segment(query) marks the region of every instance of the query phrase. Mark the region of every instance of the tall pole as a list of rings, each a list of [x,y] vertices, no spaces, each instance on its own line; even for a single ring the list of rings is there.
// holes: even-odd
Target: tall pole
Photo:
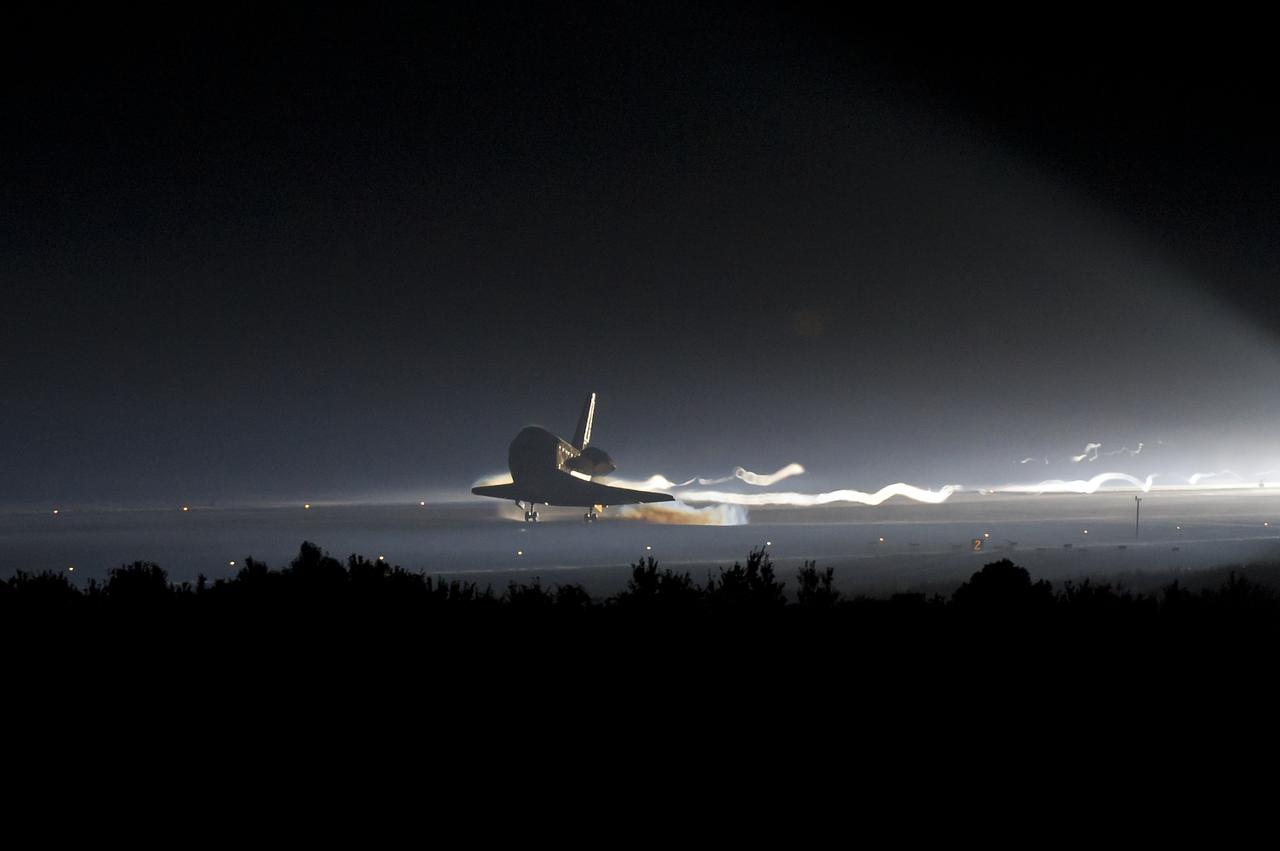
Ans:
[[[1140,537],[1140,511],[1141,497],[1135,496],[1135,536],[1136,538]]]

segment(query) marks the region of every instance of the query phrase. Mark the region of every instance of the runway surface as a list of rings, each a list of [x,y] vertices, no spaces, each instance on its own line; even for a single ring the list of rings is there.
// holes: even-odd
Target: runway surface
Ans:
[[[105,578],[110,568],[136,560],[156,561],[177,582],[232,577],[247,555],[283,568],[307,539],[341,559],[354,552],[428,574],[462,578],[502,590],[508,582],[580,583],[596,596],[612,593],[625,585],[629,564],[652,554],[663,566],[691,572],[696,580],[744,558],[752,547],[768,546],[781,579],[788,580],[806,559],[836,570],[838,587],[847,592],[879,594],[905,590],[947,590],[990,561],[1007,557],[1028,568],[1036,578],[1113,577],[1140,585],[1142,573],[1191,571],[1231,564],[1280,560],[1280,490],[1152,491],[1143,496],[1140,534],[1135,533],[1133,491],[1083,495],[987,495],[964,492],[937,506],[896,499],[877,507],[843,505],[801,509],[752,509],[741,526],[671,525],[606,517],[593,524],[584,524],[580,510],[542,508],[542,522],[525,525],[502,504],[480,501],[462,504],[321,504],[250,508],[200,507],[140,510],[64,509],[0,514],[0,578],[17,571],[65,570],[78,585]]]

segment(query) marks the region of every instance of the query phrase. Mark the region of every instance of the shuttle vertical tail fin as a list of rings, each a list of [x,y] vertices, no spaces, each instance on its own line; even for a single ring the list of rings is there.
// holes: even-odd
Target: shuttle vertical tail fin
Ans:
[[[596,393],[592,392],[588,396],[584,403],[573,438],[573,445],[580,450],[585,448],[590,442],[596,399]]]

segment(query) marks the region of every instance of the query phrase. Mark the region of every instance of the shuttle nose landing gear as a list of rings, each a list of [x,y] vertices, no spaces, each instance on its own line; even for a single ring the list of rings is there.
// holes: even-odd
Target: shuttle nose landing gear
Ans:
[[[584,513],[584,521],[588,523],[594,522],[599,517],[603,510],[603,506],[598,505],[591,507],[585,515]]]

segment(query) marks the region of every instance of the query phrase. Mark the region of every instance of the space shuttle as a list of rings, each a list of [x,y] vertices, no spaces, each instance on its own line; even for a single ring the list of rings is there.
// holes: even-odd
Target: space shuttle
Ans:
[[[606,506],[672,501],[671,494],[636,490],[607,485],[593,479],[615,471],[616,466],[607,452],[591,444],[597,394],[592,392],[586,398],[571,442],[562,439],[543,427],[531,425],[522,429],[511,442],[507,456],[512,483],[473,487],[472,493],[479,496],[513,500],[523,510],[526,522],[538,522],[537,505],[586,507],[585,521],[594,521]]]

